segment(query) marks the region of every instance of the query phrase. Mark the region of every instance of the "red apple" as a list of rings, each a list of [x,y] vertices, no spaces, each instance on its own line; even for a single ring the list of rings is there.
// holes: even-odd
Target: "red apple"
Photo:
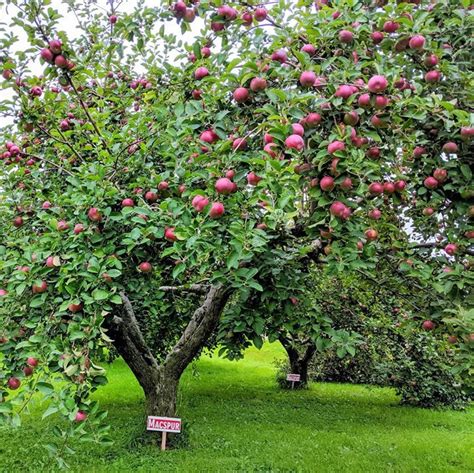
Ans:
[[[354,36],[352,32],[347,30],[341,30],[339,33],[339,38],[342,43],[348,44],[352,42],[354,38]]]
[[[397,31],[399,29],[400,25],[399,23],[392,21],[386,21],[383,26],[383,31],[387,33],[393,33]]]
[[[378,209],[372,209],[369,213],[369,218],[376,220],[378,220],[381,218],[382,214],[382,212]]]
[[[430,67],[434,67],[438,64],[439,60],[437,56],[435,54],[431,54],[427,56],[426,56],[424,60],[424,62],[425,66]]]
[[[387,79],[383,76],[379,75],[374,75],[376,76],[371,77],[368,82],[368,88],[370,92],[374,93],[378,93],[382,92],[387,88],[388,84],[388,83]]]
[[[209,75],[209,72],[207,68],[205,67],[198,67],[195,72],[194,75],[194,76],[196,80],[200,80],[204,78]]]
[[[54,60],[54,64],[59,68],[63,69],[67,69],[68,67],[68,60],[62,55],[57,55]]]
[[[384,35],[382,32],[376,31],[371,34],[371,38],[374,43],[374,44],[378,44],[383,41],[384,37]]]
[[[422,324],[422,328],[427,331],[430,331],[434,329],[435,328],[435,324],[430,320],[425,320]]]
[[[316,47],[311,44],[305,44],[301,49],[301,51],[306,53],[312,56],[313,55],[316,53]]]
[[[174,233],[175,227],[166,227],[164,237],[169,241],[175,242],[178,238]]]
[[[57,230],[60,231],[64,231],[68,229],[69,229],[69,225],[66,221],[62,220],[61,220],[57,222]]]
[[[323,191],[331,191],[334,189],[335,185],[334,180],[332,177],[328,176],[324,176],[321,180],[320,182],[320,186]]]
[[[358,101],[359,106],[363,107],[367,107],[371,105],[371,99],[370,94],[366,93],[359,96]]]
[[[54,54],[51,50],[47,48],[43,48],[40,52],[40,57],[46,62],[52,64],[54,61]]]
[[[373,241],[377,239],[378,237],[378,232],[374,229],[367,229],[364,234],[368,241]]]
[[[43,293],[47,291],[47,286],[48,288],[46,281],[44,281],[44,280],[39,283],[41,284],[34,284],[32,287],[32,292],[35,294]]]
[[[345,114],[343,119],[344,123],[351,126],[355,126],[359,121],[359,116],[357,112],[355,111],[350,111]]]
[[[327,150],[329,154],[333,154],[336,152],[345,150],[345,145],[343,142],[339,141],[333,141],[327,146]]]
[[[277,50],[279,51],[275,51],[271,56],[271,59],[274,61],[280,62],[282,64],[286,63],[287,59],[287,55],[285,51],[283,50]]]
[[[347,177],[341,182],[340,187],[344,190],[351,190],[353,186],[352,181],[349,177]]]
[[[211,129],[203,131],[200,136],[200,140],[206,143],[212,144],[218,140],[218,136],[215,132],[215,131]]]
[[[458,249],[457,245],[452,243],[448,243],[445,247],[444,250],[449,256],[453,256],[457,251]]]
[[[15,217],[13,221],[13,225],[14,227],[18,228],[22,226],[24,222],[22,217],[18,216],[16,217]]]
[[[237,151],[239,150],[242,151],[247,149],[247,141],[244,139],[246,138],[236,138],[233,140],[232,147],[233,149]]]
[[[218,202],[214,202],[211,206],[209,213],[210,217],[213,218],[217,218],[221,217],[224,213],[225,211],[224,206],[222,203]]]
[[[148,273],[152,272],[152,265],[148,262],[143,262],[139,264],[138,268],[140,272],[144,273]]]
[[[86,420],[87,419],[87,415],[86,413],[82,411],[78,411],[75,416],[75,422],[82,422]]]
[[[302,86],[305,87],[311,87],[314,85],[316,78],[316,74],[312,71],[305,71],[301,73],[299,81]]]
[[[83,224],[77,224],[74,226],[73,233],[77,235],[81,233],[85,230],[85,228]]]
[[[320,124],[322,119],[321,115],[317,113],[311,112],[303,119],[303,125],[309,128],[312,128]]]
[[[220,194],[227,195],[235,191],[235,184],[229,179],[225,177],[223,178],[218,179],[215,185],[215,190]]]
[[[290,149],[294,149],[298,151],[302,151],[304,148],[304,141],[302,137],[298,135],[294,134],[293,134],[286,138],[285,143],[286,147]]]
[[[348,209],[346,205],[339,201],[338,201],[331,203],[330,209],[330,213],[335,216],[343,218]]]
[[[243,103],[247,101],[249,99],[250,95],[248,90],[244,87],[240,87],[235,90],[233,94],[234,100],[238,103]]]
[[[367,150],[367,156],[372,159],[378,159],[380,156],[380,150],[377,146],[373,146]]]
[[[7,384],[8,388],[12,390],[15,390],[19,388],[21,384],[21,382],[18,378],[14,377],[12,377],[8,379]]]
[[[437,168],[433,173],[433,177],[439,182],[441,183],[445,182],[448,176],[448,174],[446,170],[441,168]]]
[[[96,222],[101,222],[102,218],[102,216],[98,209],[93,207],[94,208],[90,208],[88,212],[88,217],[91,221]]]
[[[83,305],[82,303],[76,304],[73,303],[68,306],[68,310],[73,313],[75,313],[79,312],[83,309]]]
[[[209,200],[205,197],[201,195],[196,195],[192,200],[192,205],[197,212],[201,212],[209,203]]]
[[[255,19],[259,22],[264,21],[267,17],[267,13],[268,15],[267,9],[264,7],[259,7],[257,8],[256,8],[254,13]]]
[[[382,184],[378,182],[374,182],[370,184],[368,189],[370,193],[375,195],[380,194],[382,194],[384,190],[384,188]]]
[[[304,128],[301,124],[297,123],[293,124],[292,125],[292,130],[293,134],[303,137],[304,133]]]
[[[262,178],[258,176],[253,172],[251,172],[247,174],[247,180],[249,185],[255,186],[260,182]]]
[[[62,50],[62,42],[58,39],[54,40],[49,41],[49,49],[55,54],[60,54]]]
[[[125,198],[124,200],[123,198],[121,205],[123,208],[128,207],[134,207],[135,204],[134,203],[133,199],[129,198]]]
[[[348,85],[342,85],[337,88],[335,95],[336,97],[340,97],[346,99],[348,98],[355,93],[354,88]]]
[[[456,154],[458,151],[458,147],[456,143],[452,142],[448,142],[443,145],[442,150],[447,154]]]
[[[424,186],[429,189],[433,189],[437,188],[439,183],[438,182],[434,177],[430,176],[424,180]]]
[[[157,193],[152,191],[149,191],[145,193],[145,200],[152,203],[156,202],[158,199],[158,195]]]
[[[263,78],[256,77],[251,80],[250,85],[250,89],[254,92],[258,92],[266,89],[267,85],[267,81]]]
[[[425,75],[425,81],[429,83],[434,83],[439,81],[441,77],[441,75],[439,71],[435,70],[430,70],[432,71],[428,71]]]
[[[419,50],[423,49],[423,48],[425,44],[425,40],[424,36],[420,35],[416,35],[412,37],[409,42],[409,47],[413,49],[417,49]]]

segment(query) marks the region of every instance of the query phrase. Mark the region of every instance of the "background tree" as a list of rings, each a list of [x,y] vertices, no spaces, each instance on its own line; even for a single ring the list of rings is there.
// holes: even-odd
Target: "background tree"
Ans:
[[[440,329],[445,310],[463,302],[473,274],[470,270],[472,201],[471,172],[473,130],[470,115],[472,13],[464,0],[454,7],[451,1],[425,2],[283,1],[265,6],[252,2],[179,2],[148,8],[140,0],[128,15],[111,0],[105,10],[90,2],[63,2],[77,17],[78,35],[64,31],[61,16],[48,0],[7,1],[12,23],[26,31],[30,47],[15,51],[17,37],[4,28],[0,42],[5,84],[15,95],[3,104],[1,112],[14,118],[14,125],[5,127],[5,149],[2,155],[0,227],[3,238],[1,252],[1,417],[16,422],[35,392],[43,393],[51,402],[48,413],[60,412],[80,424],[70,430],[82,431],[102,419],[88,395],[107,380],[97,362],[111,343],[131,368],[145,392],[148,413],[173,415],[180,374],[209,340],[230,297],[246,300],[252,291],[274,290],[257,282],[270,259],[276,271],[323,258],[331,272],[361,269],[375,273],[379,258],[388,259],[410,284],[411,277],[434,286],[443,296],[424,328]],[[197,16],[203,27],[187,45],[163,27],[173,18],[185,33]],[[43,73],[34,75],[30,67],[40,58]],[[319,239],[332,237],[322,252]],[[50,384],[57,377],[66,383]]]

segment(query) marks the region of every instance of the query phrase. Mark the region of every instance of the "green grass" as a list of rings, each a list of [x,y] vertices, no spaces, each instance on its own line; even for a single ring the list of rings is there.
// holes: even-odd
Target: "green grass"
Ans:
[[[255,472],[474,472],[474,407],[465,412],[424,410],[399,406],[393,390],[358,386],[318,383],[303,391],[282,391],[276,388],[274,359],[284,357],[279,345],[265,345],[261,351],[250,349],[244,361],[232,362],[216,358],[203,357],[197,364],[197,374],[189,369],[182,380],[178,413],[190,426],[189,447],[161,452],[155,447],[139,442],[144,425],[142,393],[124,362],[116,361],[110,369],[110,383],[95,395],[108,410],[115,445],[106,448],[90,444],[77,444],[77,454],[69,460],[73,472],[225,472],[230,471]],[[53,471],[56,467],[42,446],[52,439],[50,429],[58,419],[49,418],[42,422],[38,410],[24,420],[23,427],[17,430],[0,430],[0,471],[12,472],[37,471]]]

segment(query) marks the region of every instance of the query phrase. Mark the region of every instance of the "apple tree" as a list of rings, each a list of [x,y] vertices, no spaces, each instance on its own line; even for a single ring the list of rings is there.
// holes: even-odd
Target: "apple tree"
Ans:
[[[400,270],[407,284],[416,279],[440,292],[425,329],[442,330],[444,313],[455,303],[463,305],[472,275],[472,141],[474,130],[469,106],[473,82],[470,40],[473,16],[467,1],[336,1],[282,0],[278,2],[164,1],[149,8],[145,1],[125,2],[110,0],[103,5],[87,1],[11,0],[0,4],[7,9],[9,21],[2,26],[0,44],[4,88],[11,92],[0,113],[13,119],[2,128],[0,226],[3,237],[0,247],[0,414],[15,423],[36,392],[50,399],[48,414],[59,412],[76,421],[74,432],[103,419],[89,395],[108,380],[100,363],[112,345],[128,364],[144,390],[148,414],[174,415],[179,378],[188,364],[211,342],[226,303],[247,325],[249,312],[238,308],[256,294],[284,290],[270,274],[295,274],[296,269],[320,260],[333,272],[364,270],[377,278],[377,262],[382,258]],[[25,48],[19,44],[18,27],[29,43]],[[64,13],[75,19],[75,28],[64,22]],[[255,315],[254,325],[264,327],[263,315]],[[287,311],[297,322],[305,313]]]

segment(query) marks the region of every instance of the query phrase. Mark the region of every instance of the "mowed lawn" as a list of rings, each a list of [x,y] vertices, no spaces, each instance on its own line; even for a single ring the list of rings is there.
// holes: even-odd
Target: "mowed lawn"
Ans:
[[[205,356],[186,372],[180,389],[179,414],[190,426],[188,447],[162,452],[140,440],[144,426],[142,392],[123,361],[116,361],[110,369],[110,383],[95,395],[108,410],[115,444],[111,447],[99,447],[89,443],[76,445],[78,454],[68,459],[72,471],[81,472],[279,472],[474,472],[474,407],[465,412],[447,411],[432,411],[399,406],[393,390],[336,384],[314,384],[305,391],[282,391],[275,385],[275,360],[284,356],[279,344],[266,345],[262,350],[249,349],[244,360],[233,362]],[[34,411],[19,430],[0,430],[0,472],[56,471],[55,464],[42,446],[53,439],[49,431],[58,419],[53,416],[41,422],[40,411]]]

